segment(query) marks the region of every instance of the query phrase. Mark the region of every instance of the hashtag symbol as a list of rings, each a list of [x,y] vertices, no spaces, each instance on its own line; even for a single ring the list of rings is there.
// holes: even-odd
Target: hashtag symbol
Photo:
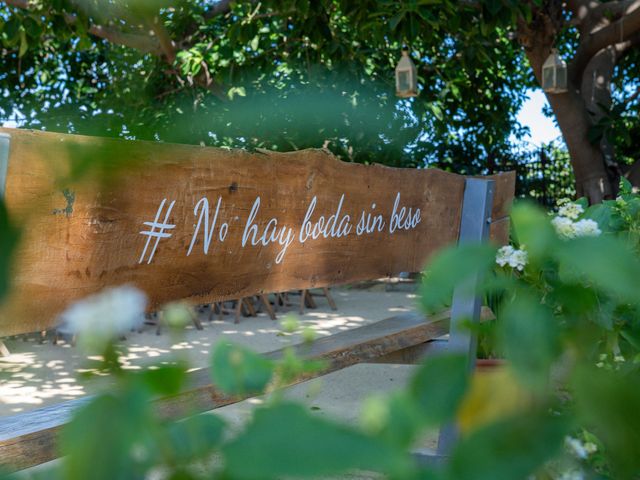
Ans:
[[[147,263],[150,264],[152,260],[159,242],[161,238],[168,238],[172,236],[171,232],[166,234],[165,230],[173,229],[176,225],[167,223],[171,212],[176,200],[171,202],[162,223],[159,223],[160,216],[164,209],[166,203],[166,199],[163,199],[159,207],[153,222],[142,222],[151,229],[144,231],[140,231],[139,233],[148,237],[139,262],[142,263],[145,258],[147,251],[152,239],[156,239],[151,251]]]

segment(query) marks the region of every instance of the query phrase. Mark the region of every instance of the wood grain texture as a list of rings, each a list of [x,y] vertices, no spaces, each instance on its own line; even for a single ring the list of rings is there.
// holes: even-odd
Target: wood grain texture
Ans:
[[[400,364],[416,364],[420,363],[428,356],[445,353],[449,351],[449,345],[448,338],[440,338],[406,348],[400,349],[385,355],[380,356],[369,361],[372,363]],[[482,306],[480,314],[480,322],[484,322],[492,320],[496,318],[493,312],[488,307]]]
[[[55,325],[58,314],[73,301],[112,285],[134,284],[148,294],[151,310],[173,300],[186,299],[198,304],[269,292],[327,286],[386,276],[403,271],[419,271],[435,250],[457,241],[464,177],[432,169],[401,169],[345,163],[323,150],[307,150],[289,153],[262,152],[258,153],[193,146],[127,141],[0,128],[12,136],[5,199],[11,216],[23,229],[23,238],[13,266],[13,291],[0,308],[0,336],[43,330]],[[314,225],[322,215],[326,223],[336,211],[343,194],[342,215],[349,215],[353,230],[347,236],[299,240],[303,221],[314,197],[317,202],[310,219]],[[242,246],[242,238],[256,198],[262,199],[254,221],[259,235],[276,218],[278,230],[290,227],[293,240],[278,264],[277,259],[282,247],[277,243]],[[153,221],[164,198],[167,202],[159,217],[163,221],[171,202],[176,201],[166,222],[176,226],[160,241],[151,262],[147,264],[154,241],[142,259],[147,237],[139,232],[150,229],[143,223]],[[207,255],[202,229],[189,252],[198,220],[193,210],[202,198],[208,199],[212,224],[218,199],[222,204]],[[390,218],[399,192],[399,208],[421,209],[421,222],[413,229],[389,232]],[[504,213],[513,195],[513,175],[497,175],[495,219]],[[363,213],[381,214],[386,228],[356,236],[356,227]],[[228,223],[225,241],[219,241],[221,223]]]
[[[450,311],[446,311],[427,318],[417,313],[407,313],[364,326],[322,338],[309,345],[295,346],[296,354],[303,358],[323,360],[328,363],[325,370],[296,379],[297,383],[359,363],[368,362],[394,352],[409,349],[447,334],[449,329]],[[59,456],[56,445],[58,435],[63,425],[68,421],[75,410],[88,402],[90,396],[0,419],[0,466],[13,470],[23,469],[49,461]],[[175,396],[159,399],[155,403],[156,411],[164,418],[180,418],[240,401],[247,397],[230,397],[219,392],[211,383],[210,369],[202,369],[189,373],[187,388]],[[283,349],[264,354],[267,358],[278,359],[283,355]],[[482,319],[492,318],[485,308]]]
[[[491,222],[490,227],[490,241],[496,245],[501,246],[505,245],[509,243],[510,225],[510,217],[506,216],[498,220]]]

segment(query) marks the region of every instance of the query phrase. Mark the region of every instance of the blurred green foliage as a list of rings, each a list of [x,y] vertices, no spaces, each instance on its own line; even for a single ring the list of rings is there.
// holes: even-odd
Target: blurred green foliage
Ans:
[[[259,393],[265,390],[273,374],[273,366],[271,362],[250,350],[238,345],[222,343],[213,352],[211,373],[213,381],[223,393],[230,395],[242,395]]]
[[[547,206],[574,187],[566,149],[548,146],[545,163],[525,140],[526,132],[515,117],[534,81],[521,48],[514,37],[517,18],[530,18],[532,4],[517,1],[439,2],[316,1],[206,2],[71,0],[37,0],[20,9],[0,2],[0,38],[5,62],[0,80],[0,121],[13,120],[22,127],[73,133],[252,149],[293,150],[324,146],[347,161],[409,167],[429,165],[462,174],[483,174],[514,169],[518,171],[518,195],[535,198]],[[401,101],[394,96],[394,68],[404,44],[408,45],[419,70],[420,96],[414,99]],[[159,43],[163,34],[173,42],[170,53],[163,52]]]
[[[526,249],[528,261],[522,272],[509,267],[484,269],[485,279],[481,293],[493,295],[497,319],[494,325],[494,349],[507,359],[522,385],[528,387],[539,403],[549,406],[555,415],[539,418],[526,429],[531,436],[539,428],[554,432],[550,422],[565,419],[565,434],[579,426],[601,441],[603,451],[596,462],[583,462],[583,478],[635,478],[640,469],[640,452],[638,438],[640,415],[626,406],[634,405],[640,392],[640,343],[637,336],[640,323],[640,297],[637,292],[637,280],[640,276],[640,253],[637,230],[640,219],[640,197],[623,180],[618,199],[587,208],[584,201],[579,202],[582,212],[575,220],[596,219],[602,232],[599,236],[561,238],[556,234],[547,214],[528,204],[517,204],[512,213],[513,230],[516,243]],[[486,263],[486,252],[459,249],[462,258],[456,258],[452,252],[445,252],[427,268],[422,298],[426,308],[442,306],[432,291],[452,287],[442,275],[447,270],[438,263],[444,261],[452,265],[449,278],[464,279],[477,272],[477,266]],[[458,478],[485,478],[479,465],[474,477],[461,474]],[[489,456],[485,442],[478,456]],[[456,265],[470,265],[465,275]],[[506,454],[511,443],[506,442],[502,453]],[[513,442],[524,443],[513,436]]]
[[[533,80],[517,42],[509,35],[516,18],[530,9],[520,1],[482,2],[481,11],[460,2],[296,1],[231,2],[228,10],[206,1],[165,1],[31,0],[27,9],[0,4],[0,36],[5,62],[0,81],[0,118],[19,116],[21,126],[55,131],[233,147],[291,150],[325,145],[345,160],[403,166],[433,164],[462,173],[482,172],[489,158],[497,165],[517,156],[510,135],[521,138],[524,132],[514,118]],[[394,94],[394,68],[405,43],[417,64],[421,90],[419,98],[399,101]],[[163,52],[159,42],[164,34],[174,42],[170,53]]]

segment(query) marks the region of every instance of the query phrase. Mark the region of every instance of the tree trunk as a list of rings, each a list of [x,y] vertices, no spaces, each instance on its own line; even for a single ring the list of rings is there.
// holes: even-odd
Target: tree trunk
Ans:
[[[607,198],[611,198],[615,192],[614,178],[608,173],[602,147],[607,147],[607,143],[594,145],[589,141],[589,132],[594,122],[602,112],[594,106],[599,102],[610,103],[610,92],[604,92],[609,89],[610,72],[603,83],[599,81],[600,70],[605,74],[603,65],[607,64],[607,58],[601,58],[586,70],[593,76],[594,69],[598,69],[596,77],[597,92],[590,87],[591,82],[583,82],[579,85],[572,85],[570,80],[567,93],[559,94],[546,94],[569,152],[576,183],[576,192],[578,197],[587,197],[590,203],[598,203]],[[537,80],[541,84],[542,65],[550,53],[562,21],[559,15],[562,5],[558,3],[556,13],[539,10],[530,23],[520,22],[518,28],[519,41],[523,45],[527,57]],[[610,69],[612,71],[615,64],[615,58]],[[606,89],[601,88],[602,84],[606,85]],[[585,85],[588,91],[584,92]]]
[[[563,94],[545,94],[555,114],[558,125],[561,131],[569,152],[576,183],[576,192],[578,197],[587,197],[590,203],[599,203],[604,199],[613,197],[614,190],[605,165],[603,153],[600,144],[595,145],[590,142],[588,135],[592,122],[588,111],[581,97],[574,90]]]
[[[607,198],[611,198],[614,193],[613,185],[605,167],[604,156],[600,145],[593,145],[589,140],[588,133],[593,124],[593,120],[578,89],[574,86],[569,85],[569,92],[561,94],[546,94],[569,152],[576,183],[576,192],[578,197],[587,197],[590,203],[598,203]],[[549,52],[535,51],[540,49],[527,50],[527,56],[532,67],[537,80],[541,82],[542,65]]]

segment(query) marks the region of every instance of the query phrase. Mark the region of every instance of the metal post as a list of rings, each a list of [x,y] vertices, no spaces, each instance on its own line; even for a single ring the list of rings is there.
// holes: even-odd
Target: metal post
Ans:
[[[0,198],[4,198],[7,175],[9,157],[10,135],[2,132],[0,132]]]
[[[477,335],[466,326],[466,322],[479,323],[482,299],[475,294],[482,279],[479,272],[462,284],[456,287],[453,297],[448,352],[453,353],[461,353],[467,356],[469,375],[474,371],[477,351]],[[468,178],[465,185],[460,226],[459,245],[483,242],[488,238],[495,185],[495,181],[473,178]],[[444,425],[440,432],[437,453],[441,455],[448,455],[457,439],[458,433],[455,424]]]
[[[4,199],[9,158],[10,135],[2,132],[0,132],[0,199]],[[0,357],[6,356],[10,353],[3,341],[0,338]]]

